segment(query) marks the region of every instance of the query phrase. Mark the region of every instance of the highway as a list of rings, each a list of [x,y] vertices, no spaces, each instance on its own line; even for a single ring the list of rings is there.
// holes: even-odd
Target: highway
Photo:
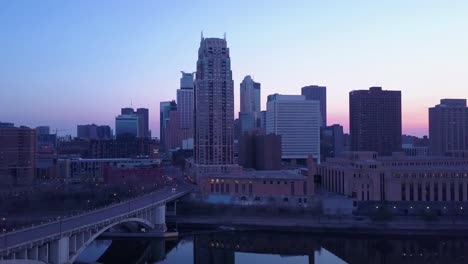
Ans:
[[[171,187],[167,187],[161,190],[139,197],[103,208],[90,212],[68,218],[63,219],[50,223],[22,230],[15,231],[7,233],[4,236],[2,233],[1,249],[10,248],[38,240],[44,239],[51,236],[56,236],[62,233],[69,232],[83,227],[115,218],[124,215],[126,215],[136,210],[142,209],[153,204],[173,200],[186,194],[191,191],[192,187],[188,185],[180,185],[174,192]]]

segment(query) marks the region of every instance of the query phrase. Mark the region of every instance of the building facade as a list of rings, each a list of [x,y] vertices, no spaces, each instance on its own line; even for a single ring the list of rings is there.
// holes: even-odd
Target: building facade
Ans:
[[[193,141],[193,131],[194,127],[193,123],[194,117],[194,82],[193,77],[194,73],[186,73],[182,71],[182,76],[180,80],[180,89],[177,90],[177,109],[179,113],[180,117],[180,129],[183,136],[181,140],[186,142]],[[191,148],[193,149],[193,145]]]
[[[260,110],[261,88],[261,84],[254,81],[250,75],[243,78],[243,80],[240,85],[240,109],[239,118],[242,132],[247,132],[254,129],[258,126],[258,120],[260,117]]]
[[[160,142],[160,149],[163,150],[165,149],[164,142],[165,144],[165,135],[166,125],[169,118],[169,113],[171,109],[171,101],[163,101],[165,102],[160,102],[160,138],[159,136]]]
[[[301,88],[301,94],[306,97],[306,100],[315,100],[320,102],[321,127],[323,127],[327,126],[327,104],[326,87],[324,86],[310,85],[311,86],[306,86]]]
[[[196,172],[203,173],[225,171],[234,165],[233,133],[234,125],[234,98],[233,83],[229,52],[226,39],[212,38],[202,38],[198,54],[196,77],[195,81],[194,130],[194,164],[196,164]]]
[[[456,156],[464,156],[468,157],[468,108],[466,99],[442,99],[439,105],[429,108],[429,129],[430,151],[432,155]]]
[[[281,136],[273,134],[266,135],[260,131],[250,131],[242,134],[240,142],[239,159],[239,164],[245,168],[252,168],[258,170],[281,170]]]
[[[276,94],[268,96],[267,109],[267,114],[266,134],[272,133],[281,136],[282,146],[282,159],[300,159],[305,160],[310,153],[320,163],[320,105],[318,101],[312,100],[306,100],[304,96],[298,95],[283,95]]]
[[[438,157],[429,156],[423,157],[409,157],[401,153],[395,153],[391,156],[381,157],[375,152],[345,152],[342,156],[330,159],[320,165],[318,170],[321,180],[321,187],[326,190],[353,198],[355,201],[402,202],[407,204],[409,210],[419,202],[425,202],[429,206],[429,202],[440,207],[445,206],[451,203],[468,201],[468,159],[464,158]]]
[[[368,90],[363,90],[351,91],[349,95],[349,106],[351,146],[352,151],[376,151],[381,155],[391,155],[393,152],[401,150],[402,125],[401,116],[401,91],[388,91],[384,90],[380,87],[372,87]]]
[[[112,138],[112,134],[111,129],[109,126],[105,125],[101,125],[99,126],[95,124],[88,124],[86,125],[77,125],[77,138],[84,140],[91,140],[106,139],[110,139]]]
[[[138,137],[139,133],[139,118],[137,115],[133,114],[123,114],[125,115],[120,115],[115,118],[116,138],[130,137],[134,138]]]
[[[321,161],[326,161],[327,158],[332,158],[337,156],[343,152],[345,144],[344,139],[343,126],[336,124],[321,128],[321,142],[320,140],[321,148],[321,154],[322,156]]]
[[[0,128],[0,185],[7,186],[11,186],[32,185],[35,179],[36,165],[36,131],[27,127],[7,127],[3,128]]]

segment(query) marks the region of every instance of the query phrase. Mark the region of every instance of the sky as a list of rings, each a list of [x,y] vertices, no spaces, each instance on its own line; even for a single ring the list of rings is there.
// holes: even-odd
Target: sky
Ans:
[[[328,124],[340,123],[348,130],[348,97],[350,91],[380,86],[387,90],[402,90],[403,133],[424,136],[428,130],[428,108],[437,104],[441,98],[468,98],[468,1],[395,0],[369,1],[311,1],[250,0],[224,1],[177,1],[154,0],[150,1],[88,0],[70,1],[52,0],[0,0],[0,99],[0,121],[30,126],[47,125],[61,134],[76,134],[76,125],[94,123],[114,127],[115,117],[123,106],[144,107],[150,109],[150,126],[153,136],[159,136],[159,102],[175,99],[182,71],[188,72],[195,71],[201,30],[205,37],[223,37],[225,32],[230,51],[235,93],[235,113],[239,110],[239,85],[245,75],[250,75],[262,85],[262,108],[266,109],[266,96],[273,93],[300,94],[301,87],[313,84],[327,86]]]

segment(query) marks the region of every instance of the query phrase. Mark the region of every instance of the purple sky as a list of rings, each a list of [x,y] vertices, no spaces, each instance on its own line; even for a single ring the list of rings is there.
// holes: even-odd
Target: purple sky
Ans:
[[[262,105],[265,109],[266,95],[276,93],[299,94],[302,86],[313,84],[328,86],[328,123],[339,123],[348,126],[348,91],[377,86],[390,90],[401,90],[403,99],[403,129],[405,133],[420,135],[427,134],[427,108],[436,104],[442,98],[466,98],[468,83],[468,1],[462,1],[281,1],[140,1],[136,2],[103,0],[99,1],[18,1],[0,2],[0,33],[2,37],[0,53],[0,121],[11,121],[18,125],[50,125],[52,129],[68,129],[60,134],[76,134],[76,125],[90,123],[114,125],[114,119],[121,107],[132,106],[150,108],[150,126],[155,136],[159,136],[159,102],[175,98],[181,71],[194,72],[201,29],[207,37],[222,37],[226,31],[231,54],[236,96],[236,113],[239,108],[238,94],[239,84],[245,75],[252,75],[255,80],[262,83]]]

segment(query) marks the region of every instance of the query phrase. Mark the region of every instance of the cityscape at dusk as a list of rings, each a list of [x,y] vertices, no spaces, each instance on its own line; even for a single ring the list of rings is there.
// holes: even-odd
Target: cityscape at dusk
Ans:
[[[22,0],[0,2],[0,46],[0,99],[0,264],[121,264],[134,263],[175,264],[236,264],[267,262],[273,264],[309,264],[466,263],[468,246],[468,81],[468,16],[468,2],[412,1],[377,2],[373,1],[196,1],[90,1]]]
[[[35,127],[46,123],[55,128],[68,130],[58,133],[75,135],[76,124],[91,123],[111,125],[119,108],[132,105],[150,109],[150,127],[156,137],[159,132],[159,102],[174,99],[180,71],[195,71],[194,65],[200,32],[210,36],[222,36],[226,33],[232,52],[234,85],[238,86],[244,76],[249,74],[262,83],[262,110],[266,109],[266,96],[274,93],[297,94],[303,86],[314,84],[327,86],[330,123],[342,123],[348,132],[348,110],[347,95],[349,91],[381,85],[385,90],[402,90],[403,132],[419,136],[427,135],[428,107],[437,104],[440,98],[462,98],[468,79],[464,71],[468,57],[468,36],[464,34],[468,29],[465,13],[468,7],[466,1],[453,1],[449,4],[438,1],[347,2],[337,1],[324,2],[298,1],[292,4],[275,1],[198,2],[188,1],[172,4],[162,1],[141,1],[138,5],[124,1],[74,2],[40,1],[5,1],[0,10],[0,22],[6,26],[0,29],[2,37],[0,80],[2,89],[1,120]],[[239,109],[239,93],[235,88],[235,114]]]

